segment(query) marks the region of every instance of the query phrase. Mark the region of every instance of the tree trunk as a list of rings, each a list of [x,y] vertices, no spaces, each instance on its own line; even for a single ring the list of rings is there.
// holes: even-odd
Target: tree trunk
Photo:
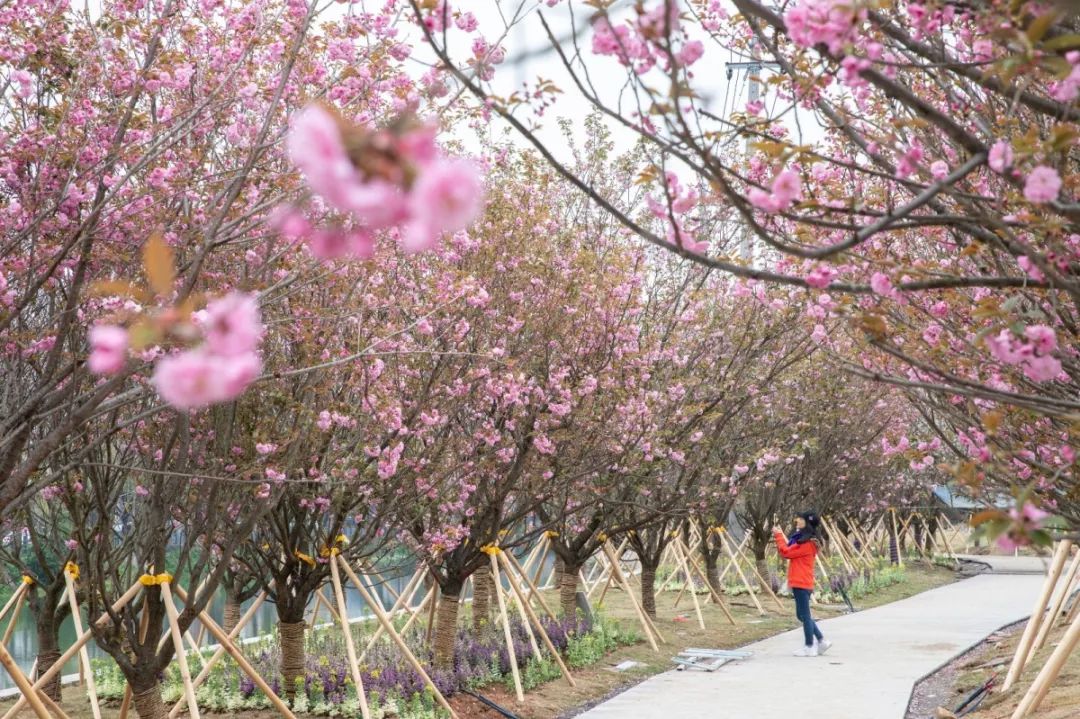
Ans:
[[[554,558],[552,574],[552,586],[557,588],[562,586],[562,576],[564,572],[564,561],[556,554]]]
[[[35,619],[38,644],[37,659],[37,676],[42,675],[52,667],[60,657],[56,623],[53,619],[55,612],[50,608],[45,608]],[[61,673],[57,673],[53,679],[43,687],[43,692],[55,701],[60,703],[61,697]]]
[[[493,581],[490,566],[483,565],[473,575],[473,590],[472,619],[474,630],[479,631],[490,621],[490,612]]]
[[[656,619],[655,585],[656,571],[656,567],[649,562],[643,560],[640,560],[641,566],[641,599],[642,607],[649,617]]]
[[[132,700],[136,711],[140,719],[165,719],[168,713],[162,699],[160,687],[156,682],[152,686],[147,689],[140,691],[133,690]]]
[[[702,541],[700,553],[704,567],[707,582],[712,591],[718,596],[722,595],[719,571],[717,564],[720,554],[719,549],[710,549],[708,535]],[[715,602],[711,595],[709,600]]]
[[[576,598],[578,581],[578,571],[576,568],[565,566],[561,577],[560,588],[560,602],[563,614],[567,618],[576,618],[577,614]]]
[[[227,634],[231,633],[239,622],[241,615],[241,604],[230,592],[226,592],[226,597],[223,612],[223,618],[222,629]]]
[[[766,559],[767,546],[767,542],[760,542],[754,541],[754,551],[755,567],[757,572],[760,576],[759,584],[763,591],[771,590],[771,586],[765,586],[769,581],[769,570]]]
[[[290,698],[295,697],[298,678],[302,684],[305,675],[305,634],[306,626],[305,622],[287,622],[279,620],[278,624],[281,644],[281,655],[280,666],[283,683],[283,693]]]
[[[457,591],[451,595],[448,590],[444,590],[438,609],[434,646],[436,666],[443,669],[449,669],[453,667],[457,630],[457,618],[459,606],[459,597]]]

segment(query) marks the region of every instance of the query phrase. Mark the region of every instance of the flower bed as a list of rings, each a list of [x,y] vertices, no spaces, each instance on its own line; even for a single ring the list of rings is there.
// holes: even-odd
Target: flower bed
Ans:
[[[294,712],[318,716],[360,717],[360,708],[346,658],[344,638],[335,626],[309,631],[306,643],[306,669],[304,678],[297,681],[297,693],[292,705]],[[478,632],[462,630],[458,633],[453,669],[432,669],[432,654],[424,648],[424,629],[413,630],[405,638],[441,692],[449,697],[463,689],[474,689],[501,682],[512,688],[509,656],[500,626],[490,626]],[[409,666],[388,639],[381,640],[370,651],[361,665],[362,681],[374,717],[397,715],[409,719],[425,719],[444,715],[418,673]],[[621,629],[617,623],[600,617],[590,628],[582,621],[541,620],[553,643],[571,667],[582,667],[594,663],[618,647],[638,642],[639,636]],[[271,708],[269,701],[227,657],[215,665],[205,683],[196,690],[199,707],[204,710],[226,712]],[[522,682],[526,690],[560,677],[559,669],[549,656],[535,657],[522,622],[511,621],[511,629]],[[244,653],[279,696],[283,693],[279,673],[280,650],[276,634],[243,646]],[[124,677],[110,660],[94,660],[94,671],[100,697],[121,700],[125,689]],[[167,702],[177,702],[183,691],[178,668],[174,662],[163,676],[163,696]],[[357,623],[352,630],[359,651],[366,645],[374,627]],[[208,652],[201,658],[191,654],[188,660],[193,676],[200,670]]]

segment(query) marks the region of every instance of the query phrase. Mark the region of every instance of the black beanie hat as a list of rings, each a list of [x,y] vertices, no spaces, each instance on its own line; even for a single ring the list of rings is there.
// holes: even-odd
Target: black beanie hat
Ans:
[[[799,514],[798,516],[802,518],[812,530],[817,530],[820,523],[820,518],[815,511],[807,511]]]

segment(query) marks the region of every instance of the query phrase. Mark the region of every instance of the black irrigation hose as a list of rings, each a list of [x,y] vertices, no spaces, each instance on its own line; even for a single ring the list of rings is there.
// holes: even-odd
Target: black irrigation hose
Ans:
[[[466,689],[460,689],[461,692],[476,699],[508,719],[519,719],[517,716],[490,700],[481,695]]]
[[[954,710],[959,718],[974,711],[981,703],[989,693],[997,677],[997,672],[982,685],[978,687]]]
[[[989,689],[980,695],[976,701],[965,710],[956,715],[958,717],[964,717],[976,710],[981,704],[984,699],[990,694]]]
[[[851,613],[855,613],[855,609],[846,592],[842,585],[838,585],[839,590],[841,594]]]

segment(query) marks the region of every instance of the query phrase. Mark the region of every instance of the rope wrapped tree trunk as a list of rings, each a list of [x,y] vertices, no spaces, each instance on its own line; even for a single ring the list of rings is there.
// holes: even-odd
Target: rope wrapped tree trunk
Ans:
[[[46,672],[60,659],[61,655],[60,651],[48,650],[37,652],[37,675],[40,676]],[[42,688],[42,692],[58,703],[61,699],[61,674],[57,672]]]
[[[655,584],[656,572],[656,567],[644,561],[641,561],[641,596],[642,608],[649,617],[655,619],[656,615]]]
[[[303,681],[305,674],[305,638],[306,626],[305,622],[290,622],[278,621],[281,645],[281,669],[283,684],[283,694],[292,699],[296,694],[297,680]]]
[[[459,606],[459,595],[444,592],[437,610],[436,631],[434,641],[434,649],[436,665],[440,668],[449,668],[453,666],[454,652],[456,642],[457,626],[457,618]]]
[[[473,589],[472,620],[474,629],[478,631],[490,621],[490,604],[492,585],[490,566],[482,566],[473,575]]]
[[[223,612],[222,630],[229,635],[239,622],[242,612],[241,604],[235,597],[227,592]]]
[[[155,684],[147,689],[133,693],[132,701],[136,711],[140,719],[165,719],[167,716],[167,711],[162,699],[160,688],[159,684]]]
[[[576,617],[577,609],[576,599],[578,580],[578,575],[581,567],[573,567],[565,566],[560,578],[560,602],[563,615],[568,619]]]

